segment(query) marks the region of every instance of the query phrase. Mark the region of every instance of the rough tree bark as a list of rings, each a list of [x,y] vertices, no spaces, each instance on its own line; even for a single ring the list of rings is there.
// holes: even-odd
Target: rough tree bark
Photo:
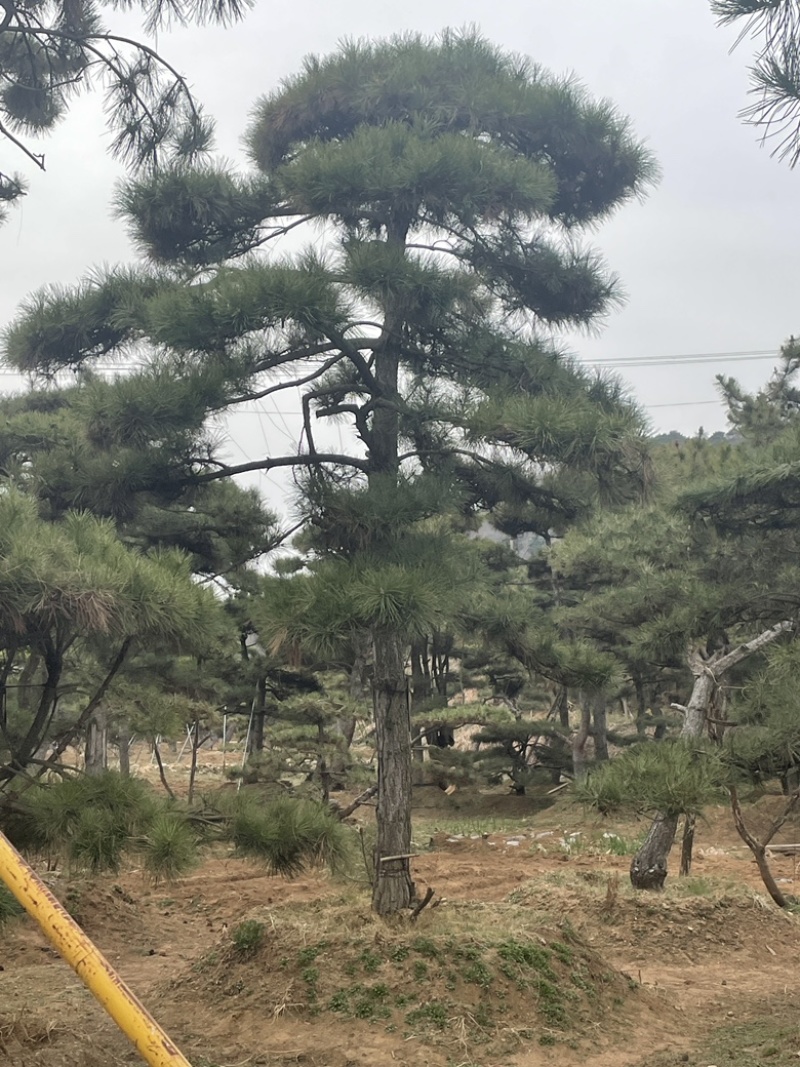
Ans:
[[[784,620],[745,643],[728,652],[719,651],[704,659],[696,649],[689,654],[689,665],[695,679],[690,699],[685,708],[685,717],[680,736],[684,738],[696,738],[701,736],[705,728],[707,711],[715,689],[726,672],[739,663],[795,627],[790,620]],[[669,853],[673,845],[680,813],[657,813],[644,842],[632,860],[630,871],[630,879],[633,886],[639,889],[662,889],[666,878]]]
[[[407,857],[411,850],[411,732],[405,669],[406,638],[397,629],[377,621],[372,628],[373,652],[373,702],[376,732],[378,775],[377,829],[373,907],[378,914],[391,914],[411,906],[415,894]],[[387,298],[381,335],[373,352],[374,404],[370,426],[365,438],[369,452],[369,489],[397,491],[399,474],[399,391],[400,357],[404,311],[402,294],[395,293]],[[405,257],[409,220],[398,215],[386,224],[386,247]],[[382,862],[387,855],[404,857]]]
[[[570,725],[569,714],[569,692],[567,686],[560,686],[558,694],[554,706],[560,724],[565,730],[569,730]]]
[[[389,914],[410,907],[414,897],[414,887],[411,879],[408,854],[411,850],[410,798],[411,794],[411,738],[410,717],[405,679],[405,644],[394,632],[384,627],[376,627],[373,637],[375,657],[374,702],[378,775],[377,838],[375,852],[375,875],[372,901],[374,910],[379,914]],[[402,857],[385,861],[385,857]]]
[[[252,752],[263,752],[264,744],[265,725],[267,710],[267,677],[260,677],[257,683],[257,690],[254,702],[251,747]]]
[[[604,693],[598,691],[592,694],[591,700],[592,716],[592,734],[594,742],[595,757],[596,761],[608,762],[609,758],[607,731],[607,705]]]
[[[117,741],[119,752],[119,772],[122,777],[130,777],[130,756],[131,734],[130,725],[128,721],[123,719],[119,724],[117,732]]]
[[[636,699],[636,727],[637,735],[641,738],[645,738],[648,704],[647,692],[642,677],[638,674],[634,676],[634,684]]]
[[[684,826],[682,840],[680,867],[679,872],[682,877],[688,876],[691,871],[696,820],[695,814],[687,814],[684,819]]]
[[[573,738],[572,746],[573,768],[573,773],[576,781],[580,781],[586,774],[586,762],[585,747],[591,730],[591,703],[585,694],[581,699],[580,712],[580,725]]]
[[[99,776],[107,769],[107,717],[104,709],[98,708],[87,727],[85,749],[85,773],[89,776]]]

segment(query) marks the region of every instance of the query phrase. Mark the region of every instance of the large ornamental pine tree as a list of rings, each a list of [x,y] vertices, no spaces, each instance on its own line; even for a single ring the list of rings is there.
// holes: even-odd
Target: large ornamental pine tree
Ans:
[[[580,247],[580,234],[644,191],[655,170],[649,154],[609,103],[593,101],[573,79],[556,79],[520,57],[501,52],[474,33],[447,33],[432,41],[409,35],[378,43],[346,43],[334,56],[307,59],[303,71],[257,104],[246,139],[256,172],[243,178],[223,169],[171,170],[124,188],[119,204],[150,267],[93,278],[73,292],[46,291],[32,298],[5,338],[5,359],[19,369],[47,374],[134,350],[140,367],[118,383],[89,378],[76,395],[86,431],[74,445],[74,476],[62,469],[66,498],[71,476],[86,500],[99,495],[107,502],[160,484],[199,485],[251,470],[292,467],[303,472],[306,511],[317,528],[315,551],[353,569],[356,625],[371,634],[379,783],[374,907],[382,914],[406,907],[414,894],[409,870],[411,753],[405,666],[411,631],[436,623],[421,585],[435,580],[435,560],[410,559],[404,539],[414,525],[443,510],[495,509],[513,498],[515,523],[561,527],[597,492],[623,499],[639,491],[646,458],[640,417],[615,384],[585,373],[552,346],[553,330],[594,323],[618,297],[618,285],[595,254]],[[269,395],[299,404],[305,420],[298,454],[270,454],[240,466],[224,463],[206,426],[210,416]],[[325,444],[324,420],[348,421],[351,443],[332,449]],[[571,493],[561,493],[555,471],[572,470]],[[409,538],[418,557],[424,538]]]

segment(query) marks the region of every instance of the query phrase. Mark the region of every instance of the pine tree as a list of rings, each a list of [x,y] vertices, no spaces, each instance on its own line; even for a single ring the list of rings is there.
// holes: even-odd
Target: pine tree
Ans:
[[[0,496],[0,729],[0,786],[42,762],[36,754],[46,739],[53,740],[52,763],[90,719],[126,660],[138,650],[150,647],[200,649],[213,634],[218,607],[212,596],[192,582],[187,559],[174,551],[145,556],[120,544],[111,524],[86,513],[69,513],[58,523],[46,523],[39,518],[35,500],[8,488]],[[87,683],[63,698],[63,690],[70,673]]]
[[[764,141],[774,137],[777,142],[772,152],[795,166],[800,158],[800,8],[796,0],[711,0],[711,7],[722,25],[744,22],[740,40],[749,36],[756,42],[756,63],[751,69],[752,92],[756,101],[742,111],[743,117],[749,122],[764,129]]]
[[[112,153],[135,167],[153,168],[178,158],[191,159],[209,149],[210,129],[183,76],[147,44],[106,29],[101,21],[101,9],[116,9],[116,3],[81,0],[1,0],[0,13],[0,137],[43,171],[46,159],[25,142],[26,135],[47,133],[66,113],[75,94],[90,87],[96,73],[103,72],[107,120],[113,136]],[[138,0],[124,6],[142,9],[149,32],[171,22],[224,23],[240,19],[249,5],[248,0]],[[0,172],[0,220],[4,213],[1,208],[25,194],[24,181],[16,175]]]
[[[690,744],[707,732],[711,703],[730,682],[729,672],[753,670],[765,648],[790,636],[797,605],[797,526],[745,521],[737,506],[725,508],[735,488],[748,483],[748,468],[762,456],[759,449],[698,441],[677,448],[664,445],[660,462],[663,475],[659,498],[652,503],[596,517],[581,530],[568,534],[555,553],[556,564],[578,595],[564,610],[564,619],[575,632],[596,641],[620,659],[628,672],[646,672],[672,687],[691,688],[688,697],[670,702],[683,718],[679,735]],[[667,873],[667,858],[676,833],[679,809],[658,811],[647,837],[631,864],[631,881],[639,888],[661,888]],[[757,425],[765,424],[760,404],[747,406],[758,412]],[[736,675],[739,685],[747,677]]]
[[[87,434],[96,450],[148,427],[148,409],[132,398],[151,394],[181,413],[187,442],[173,469],[178,481],[194,487],[250,470],[292,467],[307,471],[306,495],[319,535],[318,551],[340,568],[355,568],[357,582],[345,598],[371,634],[379,774],[376,910],[389,913],[408,905],[413,891],[406,855],[410,852],[410,732],[405,679],[406,642],[436,622],[437,561],[430,549],[414,562],[406,547],[408,526],[449,509],[494,508],[512,494],[557,521],[573,506],[542,478],[542,471],[566,465],[593,486],[614,483],[630,496],[639,494],[646,453],[639,414],[613,384],[587,374],[540,338],[541,330],[592,323],[617,298],[618,286],[594,253],[578,247],[576,235],[643,191],[653,175],[652,159],[608,103],[594,103],[573,80],[556,80],[525,60],[502,53],[475,34],[447,33],[434,42],[410,35],[380,43],[349,43],[328,59],[309,58],[302,73],[259,103],[247,137],[258,174],[244,179],[212,168],[172,171],[126,187],[120,202],[136,240],[154,264],[152,270],[95,279],[75,293],[42,293],[5,336],[7,361],[41,373],[82,366],[133,341],[154,352],[151,366],[104,390],[130,398],[113,406],[86,399]],[[207,413],[301,387],[305,448],[236,466],[219,461],[204,431]],[[325,235],[327,251],[269,255],[280,236],[303,227]],[[332,452],[317,442],[318,419],[351,419],[355,447]],[[103,475],[109,492],[119,491],[134,465],[145,484],[149,475],[131,453]]]
[[[144,550],[177,548],[190,556],[194,573],[235,586],[246,583],[246,568],[278,545],[282,536],[275,515],[265,507],[258,494],[229,480],[194,486],[183,479],[182,458],[203,440],[181,418],[181,408],[171,408],[172,394],[160,395],[155,381],[153,390],[134,395],[87,375],[79,386],[51,383],[26,393],[0,398],[0,467],[7,482],[37,498],[41,517],[56,522],[71,510],[86,510],[113,521],[122,542]],[[117,434],[112,427],[121,407],[126,410],[127,427]],[[197,400],[184,398],[186,408],[196,408]],[[97,417],[86,419],[87,403]]]

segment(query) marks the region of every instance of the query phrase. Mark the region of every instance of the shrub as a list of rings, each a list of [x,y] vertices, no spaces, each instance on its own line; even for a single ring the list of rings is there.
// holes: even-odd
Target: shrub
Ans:
[[[245,920],[234,928],[231,935],[234,948],[241,956],[253,955],[262,945],[265,935],[265,928],[264,924],[255,920]]]

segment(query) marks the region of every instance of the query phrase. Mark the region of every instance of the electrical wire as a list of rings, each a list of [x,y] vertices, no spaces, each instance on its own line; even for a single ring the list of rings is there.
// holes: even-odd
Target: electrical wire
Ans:
[[[735,362],[754,361],[768,359],[777,362],[778,356],[774,349],[738,352],[702,353],[679,355],[619,358],[611,357],[583,361],[595,366],[612,367],[651,367],[723,362],[728,363]]]
[[[770,359],[777,362],[779,355],[773,347],[772,349],[657,355],[637,357],[602,357],[580,361],[590,365],[614,367],[642,367],[681,364],[725,362],[737,362]],[[94,370],[102,371],[125,370],[129,368],[118,363],[110,364],[97,363],[92,365]],[[0,375],[26,378],[28,373],[0,366]]]

